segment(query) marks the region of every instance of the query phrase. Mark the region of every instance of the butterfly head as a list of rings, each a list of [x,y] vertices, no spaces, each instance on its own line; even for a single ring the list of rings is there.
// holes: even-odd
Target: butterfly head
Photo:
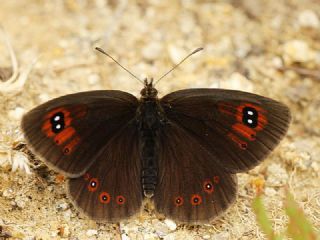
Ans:
[[[158,93],[158,92],[153,86],[153,78],[149,78],[151,79],[149,80],[146,78],[144,81],[144,88],[141,90],[140,94],[141,92],[141,97],[145,99],[149,99],[156,98]]]

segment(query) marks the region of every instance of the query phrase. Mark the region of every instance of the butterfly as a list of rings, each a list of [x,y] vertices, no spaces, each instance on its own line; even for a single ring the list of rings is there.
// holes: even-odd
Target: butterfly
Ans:
[[[241,91],[220,89],[188,89],[172,92],[159,99],[152,80],[146,79],[139,99],[126,92],[115,90],[101,90],[77,93],[64,96],[48,101],[25,114],[21,124],[24,135],[29,146],[48,165],[69,178],[67,183],[69,196],[74,205],[91,218],[98,221],[115,222],[126,219],[140,211],[144,198],[150,198],[154,203],[156,211],[172,219],[186,223],[197,223],[208,222],[226,210],[236,200],[237,186],[237,173],[248,171],[257,165],[276,147],[287,131],[291,117],[290,111],[286,105],[266,97]]]

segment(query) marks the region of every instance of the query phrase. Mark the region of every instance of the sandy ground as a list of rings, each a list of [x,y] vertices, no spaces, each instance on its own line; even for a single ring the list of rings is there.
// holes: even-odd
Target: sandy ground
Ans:
[[[247,0],[237,1],[197,1],[193,0],[173,1],[152,0],[148,1],[85,1],[3,0],[0,7],[0,23],[5,30],[18,59],[18,76],[9,81],[11,61],[5,40],[0,43],[0,239],[8,237],[19,239],[233,239],[264,239],[251,208],[251,202],[255,194],[256,185],[262,183],[265,203],[273,222],[275,231],[284,231],[287,220],[281,206],[286,187],[290,190],[316,229],[320,229],[320,111],[320,5],[318,0],[301,0],[262,1]],[[160,96],[181,88],[200,87],[223,87],[253,92],[282,101],[292,109],[293,120],[288,134],[275,151],[259,166],[247,173],[239,174],[239,192],[237,202],[220,218],[209,224],[195,226],[183,225],[172,222],[156,214],[151,204],[146,204],[140,216],[117,224],[99,224],[86,218],[75,209],[66,197],[66,191],[63,177],[49,169],[26,149],[19,125],[22,115],[33,107],[54,97],[76,92],[97,89],[120,89],[138,95],[142,85],[132,78],[108,59],[93,50],[96,45],[102,47],[140,77],[149,76],[159,77],[187,53],[200,46],[206,48],[203,52],[191,58],[158,85]],[[27,73],[31,65],[32,71]]]

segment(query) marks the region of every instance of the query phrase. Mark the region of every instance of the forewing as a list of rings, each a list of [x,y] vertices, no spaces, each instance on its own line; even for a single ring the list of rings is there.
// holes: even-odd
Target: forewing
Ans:
[[[228,171],[233,173],[245,171],[251,169],[264,159],[277,145],[287,131],[291,118],[289,109],[284,104],[268,98],[253,94],[234,90],[212,89],[190,89],[174,92],[165,96],[161,100],[161,104],[165,112],[167,118],[184,129],[191,135],[193,139],[214,156],[212,160]]]
[[[163,213],[165,216],[178,221],[188,223],[196,223],[207,222],[214,218],[229,207],[235,200],[237,188],[237,181],[236,176],[226,172],[225,170],[213,161],[214,156],[201,146],[197,140],[188,132],[174,123],[168,123],[161,131],[159,137],[159,180],[154,197],[155,206],[158,212]]]
[[[52,100],[41,105],[28,112],[22,119],[22,129],[28,144],[34,152],[38,155],[49,165],[69,177],[77,177],[83,175],[88,168],[101,154],[101,152],[108,142],[121,128],[134,118],[135,113],[138,103],[137,99],[130,94],[119,91],[90,91],[63,96]]]
[[[83,177],[70,179],[68,183],[69,195],[74,204],[83,212],[93,219],[98,221],[113,222],[125,219],[139,211],[142,203],[141,176],[141,166],[138,135],[135,123],[130,123],[115,135],[108,143],[95,163],[87,171]]]

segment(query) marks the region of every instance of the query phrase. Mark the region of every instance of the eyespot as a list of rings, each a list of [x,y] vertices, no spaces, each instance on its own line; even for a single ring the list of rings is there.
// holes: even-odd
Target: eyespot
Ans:
[[[108,204],[109,203],[111,199],[110,194],[106,192],[102,192],[99,196],[99,198],[100,202],[104,204]]]
[[[90,192],[94,192],[98,189],[99,183],[99,182],[97,178],[92,178],[89,183],[88,185],[88,189]]]
[[[126,202],[126,198],[124,196],[120,195],[116,197],[116,202],[118,205],[122,205]]]
[[[60,111],[60,112],[55,113],[50,119],[51,127],[52,132],[57,134],[58,133],[59,133],[64,129],[65,125],[64,117],[64,113]]]
[[[174,198],[174,202],[175,206],[179,207],[179,206],[183,205],[184,201],[184,200],[181,196],[177,196],[179,197]]]
[[[242,109],[242,123],[251,128],[253,128],[257,127],[258,123],[258,112],[255,108],[247,106]]]
[[[197,194],[193,194],[191,197],[191,200],[190,201],[193,206],[196,206],[201,204],[202,202],[202,198],[201,196]]]
[[[214,187],[211,181],[209,180],[205,180],[207,181],[204,181],[203,185],[203,189],[206,193],[210,194],[214,192]]]

